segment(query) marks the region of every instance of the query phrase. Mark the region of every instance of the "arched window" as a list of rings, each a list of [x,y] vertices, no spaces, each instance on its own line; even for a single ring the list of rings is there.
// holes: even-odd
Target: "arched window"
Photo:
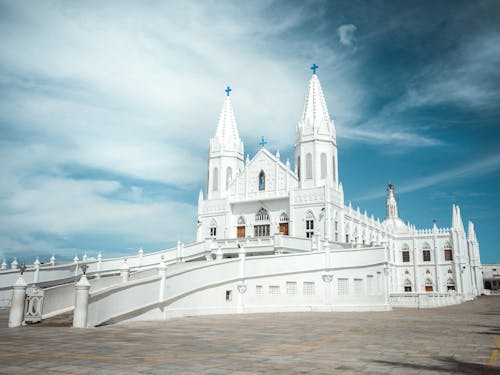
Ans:
[[[214,220],[216,219],[212,219],[210,225],[210,237],[215,238],[216,238],[217,232],[217,222]]]
[[[406,244],[404,244],[402,248],[402,262],[404,263],[406,263],[410,262],[410,250],[408,245]]]
[[[230,167],[228,167],[226,171],[226,190],[227,190],[232,180],[232,168]]]
[[[327,170],[327,161],[326,154],[324,153],[322,153],[320,157],[321,171],[321,179],[325,179],[326,178]]]
[[[265,175],[264,171],[261,171],[259,175],[259,191],[261,191],[265,190]]]
[[[280,215],[279,222],[279,231],[284,235],[288,235],[288,226],[289,220],[288,215],[284,212]]]
[[[431,260],[431,251],[430,246],[428,243],[424,243],[422,250],[423,261],[426,262],[430,262]]]
[[[268,212],[265,208],[260,208],[256,215],[256,218],[255,218],[257,222],[269,222],[270,218]]]
[[[444,246],[444,255],[445,261],[452,261],[453,259],[453,255],[452,248],[449,242],[446,242]]]
[[[312,179],[312,155],[313,154],[310,153],[306,154],[306,179]]]
[[[305,218],[306,225],[306,229],[305,234],[306,232],[306,238],[310,238],[313,236],[314,232],[314,216],[312,212],[310,211],[308,211]]]
[[[454,291],[456,290],[455,285],[455,281],[451,278],[450,277],[447,281],[447,291]]]
[[[432,292],[433,290],[433,283],[431,279],[426,279],[425,284],[425,291],[428,292]]]
[[[264,208],[260,208],[255,217],[254,233],[255,237],[269,236],[270,234],[270,219],[268,211]]]
[[[300,156],[298,156],[297,161],[297,171],[299,182],[301,178],[301,160]]]
[[[412,292],[412,285],[411,280],[407,278],[406,280],[405,278],[404,285],[404,292]]]
[[[449,274],[453,274],[453,271],[450,269],[452,268],[448,269],[447,273]]]
[[[213,184],[212,189],[213,191],[217,191],[218,189],[218,168],[214,168],[213,173]]]
[[[245,238],[246,227],[246,223],[244,218],[245,217],[241,216],[238,218],[237,225],[237,238]]]

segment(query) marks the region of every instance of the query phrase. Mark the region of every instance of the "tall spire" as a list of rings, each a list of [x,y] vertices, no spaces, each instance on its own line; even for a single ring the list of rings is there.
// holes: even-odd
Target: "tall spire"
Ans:
[[[471,241],[477,241],[476,234],[475,235],[474,225],[472,221],[468,221],[468,240]]]
[[[394,190],[394,186],[391,182],[387,188],[386,213],[386,218],[382,223],[391,231],[397,233],[409,233],[409,227],[399,218],[397,202],[395,197]]]
[[[452,227],[454,229],[460,232],[466,233],[465,232],[463,222],[461,216],[460,209],[458,205],[453,205]]]
[[[395,198],[394,191],[394,186],[391,182],[387,187],[387,191],[386,212],[386,219],[391,219],[398,218],[398,211],[397,202]]]
[[[230,95],[231,90],[229,86],[225,89],[226,94],[222,109],[220,115],[216,132],[214,138],[224,150],[239,150],[241,146],[241,141],[238,130],[232,105]]]
[[[329,114],[322,88],[317,75],[314,72],[310,80],[303,113],[299,125],[299,129],[303,130],[304,127],[316,130],[321,129],[329,133],[334,128],[331,120]]]

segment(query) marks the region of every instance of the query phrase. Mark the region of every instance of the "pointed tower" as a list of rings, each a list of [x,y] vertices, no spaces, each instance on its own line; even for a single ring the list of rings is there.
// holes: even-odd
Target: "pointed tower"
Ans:
[[[391,182],[387,187],[386,212],[386,218],[383,222],[389,230],[393,233],[409,233],[409,227],[399,218],[398,207],[396,199],[394,192],[394,186]]]
[[[307,188],[329,185],[338,190],[338,168],[336,138],[335,128],[333,122],[330,117],[320,82],[316,73],[318,66],[314,64],[311,68],[313,74],[310,80],[303,113],[297,127],[297,135],[295,147],[295,158],[300,187]]]
[[[394,184],[390,183],[387,188],[387,192],[386,211],[386,219],[390,219],[399,218],[397,202],[394,193]]]
[[[226,95],[215,135],[210,139],[209,152],[209,166],[207,186],[207,199],[216,199],[228,197],[228,189],[237,171],[243,169],[243,163],[244,147],[239,135],[230,96],[231,88],[228,86],[225,91]]]

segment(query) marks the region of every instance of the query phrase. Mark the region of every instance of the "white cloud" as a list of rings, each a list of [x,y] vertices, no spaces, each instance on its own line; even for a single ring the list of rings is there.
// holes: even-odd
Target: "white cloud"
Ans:
[[[417,148],[435,146],[444,144],[441,140],[422,134],[418,134],[406,129],[401,125],[398,130],[397,127],[381,126],[375,126],[368,124],[366,125],[354,127],[350,126],[342,126],[338,136],[347,140],[353,140],[357,142],[369,143],[370,144],[390,145],[392,146],[385,151],[401,151],[410,148]]]
[[[346,25],[341,25],[338,29],[339,40],[341,44],[348,46],[352,45],[354,43],[355,39],[355,32],[357,29],[356,25],[350,24],[344,24]]]
[[[459,167],[451,169],[447,171],[421,177],[417,180],[412,181],[404,185],[398,186],[398,193],[405,193],[414,191],[437,185],[443,183],[465,178],[469,178],[486,174],[500,169],[500,154],[495,154]],[[353,200],[360,201],[374,199],[383,197],[386,195],[378,189],[377,192],[359,197]]]
[[[496,33],[469,39],[450,54],[445,54],[439,59],[428,65],[408,83],[407,93],[389,104],[383,110],[384,114],[389,114],[423,106],[448,103],[480,109],[487,108],[496,108],[498,104],[500,75],[498,69],[500,62],[500,34]]]

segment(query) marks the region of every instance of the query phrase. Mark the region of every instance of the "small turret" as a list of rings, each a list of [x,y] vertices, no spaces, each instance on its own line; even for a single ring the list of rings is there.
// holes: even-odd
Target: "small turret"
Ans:
[[[387,191],[386,212],[386,219],[390,219],[399,218],[397,202],[394,193],[394,185],[390,182],[387,187]]]
[[[409,229],[399,217],[398,207],[394,192],[394,185],[390,182],[387,187],[386,212],[386,218],[383,222],[390,231],[396,233],[404,233],[409,232]]]

